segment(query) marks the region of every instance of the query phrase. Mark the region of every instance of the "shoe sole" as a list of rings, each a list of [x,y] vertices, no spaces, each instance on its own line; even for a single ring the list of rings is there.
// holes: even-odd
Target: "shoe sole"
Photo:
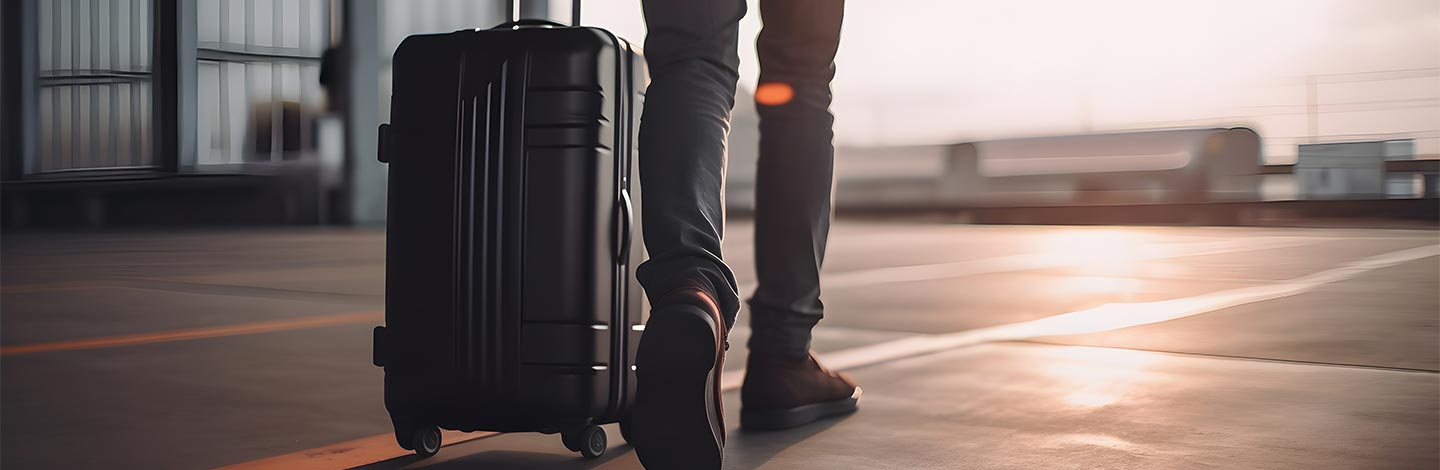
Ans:
[[[714,405],[715,366],[717,362],[716,326],[711,316],[697,307],[679,306],[651,317],[637,353],[637,387],[636,404],[631,416],[637,457],[648,470],[688,469],[720,469],[722,461],[721,427]]]
[[[741,416],[741,428],[748,430],[776,430],[793,428],[814,422],[824,418],[856,412],[858,408],[858,402],[862,393],[861,388],[857,386],[851,396],[843,399],[826,402],[815,403],[787,409],[742,409]]]

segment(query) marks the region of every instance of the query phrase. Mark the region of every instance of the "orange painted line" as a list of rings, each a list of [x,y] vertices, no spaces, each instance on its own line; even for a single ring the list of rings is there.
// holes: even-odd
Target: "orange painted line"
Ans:
[[[252,334],[313,328],[350,324],[383,321],[383,313],[372,311],[324,316],[299,318],[242,324],[107,337],[9,346],[0,346],[0,356],[20,354],[115,347]]]
[[[217,468],[216,470],[323,470],[345,469],[366,465],[415,454],[398,447],[394,435],[388,433],[353,440],[322,447]],[[497,432],[484,432],[466,433],[455,431],[442,431],[442,442],[444,447],[470,441],[497,436],[501,434]]]
[[[105,281],[75,281],[71,282],[39,283],[25,284],[21,284],[6,286],[0,286],[0,295],[49,292],[88,289],[94,288],[111,287],[117,285],[113,282]]]

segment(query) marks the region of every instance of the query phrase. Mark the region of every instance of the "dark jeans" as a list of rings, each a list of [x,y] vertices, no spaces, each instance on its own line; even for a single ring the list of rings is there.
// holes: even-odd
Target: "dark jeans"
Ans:
[[[746,0],[642,0],[649,33],[644,46],[651,77],[642,118],[639,141],[644,237],[651,259],[639,268],[638,277],[653,300],[675,289],[695,285],[713,294],[728,324],[733,325],[739,306],[736,282],[721,253],[727,137],[738,75],[738,21],[746,14]],[[802,356],[808,352],[812,327],[824,316],[818,281],[830,222],[834,154],[830,89],[843,12],[843,0],[761,0],[760,7],[764,28],[757,41],[762,83],[788,84],[794,96],[784,103],[756,104],[760,122],[760,146],[756,186],[755,253],[758,288],[749,301],[753,334],[748,346],[753,352],[767,355]]]

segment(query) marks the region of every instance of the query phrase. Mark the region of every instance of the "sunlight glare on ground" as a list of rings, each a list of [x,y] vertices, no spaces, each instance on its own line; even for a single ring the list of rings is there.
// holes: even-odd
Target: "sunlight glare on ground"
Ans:
[[[1107,406],[1123,399],[1134,392],[1136,382],[1145,375],[1147,367],[1157,359],[1155,354],[1133,350],[1080,347],[1069,347],[1064,353],[1065,360],[1049,365],[1045,374],[1061,382],[1054,387],[1060,400],[1071,407],[1083,410]]]
[[[1105,276],[1078,276],[1066,278],[1060,281],[1059,289],[1063,290],[1067,294],[1119,295],[1123,299],[1138,291],[1140,287],[1140,282],[1134,278]]]
[[[1122,277],[1131,276],[1136,273],[1139,261],[1146,257],[1145,249],[1151,241],[1151,235],[1139,231],[1120,229],[1075,229],[1057,232],[1049,236],[1041,242],[1041,250],[1049,256],[1053,256],[1057,263],[1082,275],[1110,277]]]

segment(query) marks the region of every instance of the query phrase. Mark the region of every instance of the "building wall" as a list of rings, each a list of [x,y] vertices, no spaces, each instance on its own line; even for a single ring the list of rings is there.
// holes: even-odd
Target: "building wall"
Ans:
[[[1294,173],[1299,183],[1299,196],[1304,199],[1384,198],[1390,195],[1412,197],[1421,192],[1416,189],[1415,175],[1408,174],[1386,175],[1385,161],[1414,159],[1413,141],[1403,140],[1300,145]]]

